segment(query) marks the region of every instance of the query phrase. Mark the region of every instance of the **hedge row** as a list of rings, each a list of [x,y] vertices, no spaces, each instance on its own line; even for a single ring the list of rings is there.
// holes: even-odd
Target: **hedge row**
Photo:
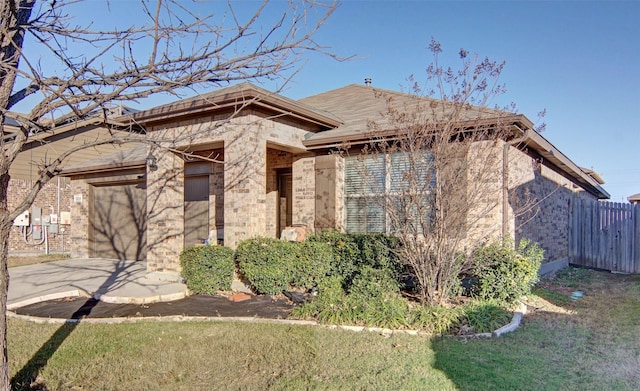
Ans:
[[[356,278],[366,269],[380,270],[391,279],[396,279],[399,275],[401,268],[394,251],[398,244],[395,238],[380,234],[346,234],[334,232],[328,232],[312,236],[306,242],[291,242],[268,238],[257,238],[241,241],[235,253],[226,247],[196,247],[185,250],[181,256],[181,266],[189,288],[196,293],[210,294],[229,288],[233,277],[233,271],[236,264],[240,273],[258,294],[277,294],[290,289],[309,289],[316,286],[324,279],[331,276],[337,277],[344,289],[348,291]]]
[[[258,294],[280,294],[283,290],[298,289],[308,289],[322,285],[328,290],[319,289],[321,295],[326,294],[317,304],[337,305],[338,296],[351,295],[361,303],[377,303],[377,307],[384,307],[376,298],[383,299],[383,303],[389,303],[390,296],[399,295],[399,278],[403,269],[401,260],[397,260],[398,240],[392,237],[380,234],[345,234],[333,231],[311,236],[306,242],[289,242],[276,239],[258,238],[241,241],[235,253],[229,248],[215,246],[196,247],[185,250],[180,256],[183,273],[189,289],[197,293],[212,294],[219,290],[230,290],[236,263],[239,271]],[[493,243],[478,250],[472,255],[471,284],[468,294],[483,299],[494,299],[511,302],[528,293],[537,280],[537,271],[543,258],[543,251],[536,245],[524,239],[515,247],[512,241],[506,240]],[[351,302],[350,308],[361,308],[363,313],[369,313],[369,307]],[[340,286],[341,294],[335,291],[336,284]]]

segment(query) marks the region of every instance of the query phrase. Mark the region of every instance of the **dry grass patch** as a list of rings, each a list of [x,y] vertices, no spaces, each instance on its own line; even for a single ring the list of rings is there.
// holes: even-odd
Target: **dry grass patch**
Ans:
[[[374,333],[356,333],[319,327],[236,323],[146,323],[106,325],[84,324],[61,331],[60,325],[44,325],[9,319],[10,368],[12,376],[21,371],[35,377],[35,368],[39,368],[39,381],[50,390],[121,390],[296,389],[517,390],[635,390],[639,381],[640,347],[640,276],[627,276],[576,269],[570,269],[540,283],[528,301],[531,310],[517,331],[496,339],[436,338],[395,335],[388,338]],[[571,291],[584,290],[584,297],[575,301],[571,300]]]
[[[540,296],[550,298],[549,300],[563,303],[561,308],[569,316],[562,321],[567,329],[584,330],[589,336],[580,347],[585,353],[581,360],[585,367],[591,368],[599,376],[617,379],[628,386],[640,381],[640,317],[640,275],[627,275],[596,271],[585,269],[570,268],[560,272],[555,278],[543,280],[536,292]],[[577,290],[583,291],[584,296],[577,300],[571,300],[571,293]],[[554,305],[550,303],[544,308],[544,312],[550,312]],[[546,322],[552,324],[551,319]]]
[[[12,255],[8,257],[8,267],[15,267],[56,261],[68,259],[70,258],[69,254],[30,254],[28,255]]]
[[[399,384],[406,384],[409,389],[421,389],[423,384],[432,384],[435,390],[456,389],[444,373],[432,369],[430,365],[435,359],[428,337],[395,336],[388,338],[373,333],[357,333],[314,327],[262,324],[197,322],[193,323],[144,323],[111,325],[79,324],[56,349],[43,355],[40,361],[45,363],[40,372],[40,378],[49,390],[198,390],[221,389],[229,390],[348,389],[397,389]],[[33,324],[10,319],[10,341],[11,370],[12,376],[33,361],[34,353],[56,335],[59,326]]]

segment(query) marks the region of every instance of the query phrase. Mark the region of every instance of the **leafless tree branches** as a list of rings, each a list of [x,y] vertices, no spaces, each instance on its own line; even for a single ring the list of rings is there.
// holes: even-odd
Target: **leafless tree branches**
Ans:
[[[7,196],[10,168],[23,147],[35,135],[50,131],[60,124],[60,118],[75,121],[101,116],[107,122],[106,113],[114,102],[126,102],[162,93],[178,96],[185,93],[224,86],[240,80],[278,80],[281,86],[294,75],[305,53],[317,52],[337,58],[314,40],[313,36],[337,8],[337,2],[293,1],[272,4],[267,1],[260,3],[213,2],[206,4],[176,0],[141,0],[137,3],[127,3],[132,13],[139,12],[137,22],[126,26],[107,28],[103,15],[96,14],[96,22],[74,19],[75,12],[85,4],[75,0],[38,1],[34,0],[0,0],[0,170],[0,257],[3,271],[0,289],[0,310],[4,313],[8,283],[6,256],[9,231],[14,217],[30,206],[38,192],[51,178],[58,174],[67,157],[80,150],[107,143],[152,142],[164,148],[171,146],[159,140],[143,140],[138,136],[95,140],[62,152],[43,164],[31,191],[14,211],[8,211]],[[0,389],[9,389],[6,349],[6,321],[3,315],[0,330],[4,354],[0,356]],[[10,112],[21,104],[30,108],[27,113]],[[10,129],[5,124],[8,117],[18,123]],[[91,7],[100,8],[100,4],[92,2]]]
[[[500,211],[502,145],[498,141],[510,139],[512,130],[509,120],[514,106],[499,108],[489,106],[505,88],[497,82],[504,64],[484,59],[470,58],[465,50],[460,51],[461,69],[444,68],[438,62],[438,55],[441,51],[440,43],[433,41],[429,45],[436,62],[427,68],[427,83],[423,86],[415,83],[411,95],[402,96],[379,93],[381,99],[386,99],[387,107],[384,123],[370,123],[370,142],[362,149],[359,169],[366,181],[371,200],[384,209],[387,223],[386,231],[398,237],[401,242],[400,259],[406,263],[416,277],[422,301],[426,303],[444,303],[457,293],[460,274],[464,271],[468,252],[496,231],[490,224],[501,219],[492,216]],[[371,158],[384,159],[387,167],[386,176],[374,175],[368,168]]]

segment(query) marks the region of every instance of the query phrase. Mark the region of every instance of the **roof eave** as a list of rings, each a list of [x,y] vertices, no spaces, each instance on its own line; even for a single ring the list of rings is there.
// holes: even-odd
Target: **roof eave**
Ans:
[[[304,140],[303,143],[307,149],[312,150],[339,147],[346,144],[355,145],[368,143],[372,140],[371,133],[367,132],[362,132],[354,131],[349,133],[343,134],[338,136]],[[470,128],[495,124],[498,121],[502,123],[507,123],[511,126],[516,125],[513,129],[525,132],[521,129],[533,128],[533,123],[527,117],[521,114],[516,114],[507,116],[491,117],[479,120],[472,120],[460,121],[458,125],[461,128]],[[398,134],[394,128],[381,131],[377,131],[375,135],[377,137],[392,138]]]
[[[161,106],[129,115],[124,117],[142,125],[169,120],[178,117],[196,114],[200,115],[229,108],[237,109],[246,106],[253,105],[273,110],[283,115],[291,116],[297,119],[321,126],[330,129],[341,125],[342,121],[329,113],[320,112],[283,96],[260,89],[250,84],[246,84],[235,90],[219,95],[213,94]]]
[[[45,131],[29,135],[28,141],[35,141],[44,139],[51,136],[82,128],[93,128],[103,126],[109,126],[121,129],[129,129],[131,124],[108,118],[106,119],[99,117],[91,117],[85,119],[59,126],[55,126]],[[5,132],[4,137],[10,137],[21,130],[18,126],[10,128],[11,132]]]
[[[607,191],[603,189],[597,181],[586,173],[565,155],[561,152],[547,140],[532,128],[528,128],[525,133],[526,138],[524,142],[528,147],[533,147],[540,156],[554,164],[558,168],[572,177],[587,191],[599,199],[609,199],[610,195]]]
[[[146,169],[146,160],[138,160],[136,161],[132,161],[117,163],[113,163],[98,165],[87,167],[77,167],[69,169],[63,169],[59,176],[68,177],[72,177],[81,175],[85,175],[99,173],[115,172],[118,171],[136,169]]]

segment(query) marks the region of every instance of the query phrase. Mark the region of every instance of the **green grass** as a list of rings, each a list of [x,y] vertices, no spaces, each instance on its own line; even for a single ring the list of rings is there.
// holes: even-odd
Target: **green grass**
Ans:
[[[625,276],[580,270],[585,276],[561,275],[556,279],[543,281],[529,300],[531,312],[525,318],[521,329],[497,339],[481,340],[460,338],[395,335],[387,338],[376,333],[356,333],[319,327],[236,323],[145,323],[109,325],[81,324],[77,326],[44,325],[9,319],[9,351],[12,377],[20,371],[23,380],[34,374],[34,368],[40,368],[38,381],[50,390],[144,390],[275,389],[453,390],[635,390],[640,377],[640,276]],[[585,296],[576,302],[566,298],[576,289],[584,290]]]

